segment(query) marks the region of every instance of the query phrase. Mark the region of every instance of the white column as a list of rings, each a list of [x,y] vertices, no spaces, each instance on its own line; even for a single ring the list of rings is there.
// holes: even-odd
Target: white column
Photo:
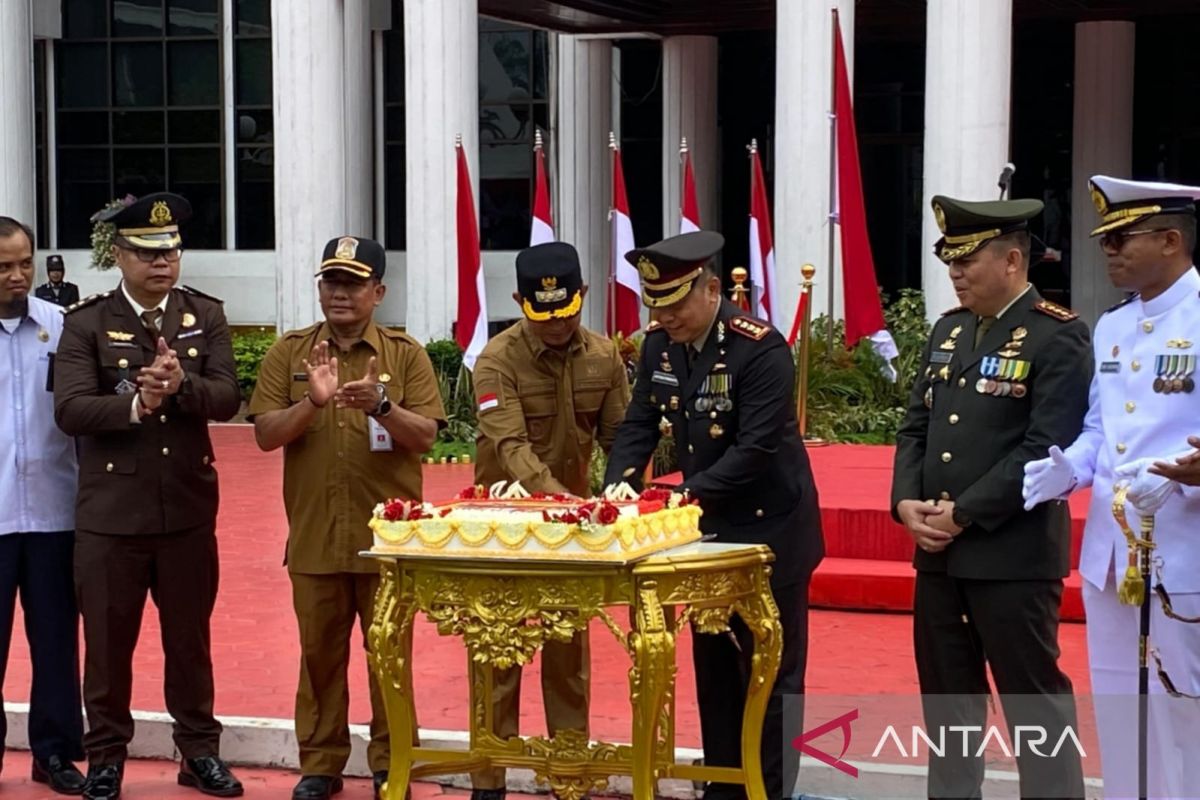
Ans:
[[[927,9],[925,123],[922,222],[922,287],[925,295],[927,317],[931,320],[958,304],[945,265],[933,255],[932,249],[940,234],[929,206],[932,196],[938,194],[969,200],[990,200],[999,198],[998,179],[1009,155],[1012,0],[929,0]]]
[[[422,342],[450,336],[457,303],[456,269],[457,253],[455,221],[456,183],[455,135],[461,133],[473,180],[478,187],[478,16],[476,0],[440,0],[436,2],[404,2],[406,146],[406,330]]]
[[[356,124],[347,125],[345,130],[344,175],[346,201],[345,233],[371,238],[374,227],[374,149],[373,42],[368,3],[360,2],[344,2],[343,55],[344,71],[343,112],[345,120],[357,120]]]
[[[358,151],[357,130],[371,131],[369,72],[365,83],[347,77],[346,44],[370,39],[358,29],[366,24],[352,7],[358,5],[337,0],[272,1],[272,36],[275,133],[275,199],[278,306],[277,324],[284,330],[303,326],[321,318],[313,277],[324,245],[331,238],[351,232],[365,234],[370,232],[370,148],[363,157]],[[367,158],[365,172],[358,166],[360,158]],[[360,54],[352,54],[355,65]]]
[[[31,226],[35,224],[36,195],[34,145],[33,32],[30,0],[4,0],[0,5],[0,110],[0,153],[4,154],[4,167],[0,171],[0,215],[10,216]]]
[[[607,218],[612,196],[611,157],[608,145],[608,134],[612,126],[612,43],[607,40],[583,40],[573,36],[558,36],[557,55],[557,90],[556,97],[558,128],[549,143],[557,173],[557,186],[554,192],[560,206],[554,209],[557,238],[575,246],[579,252],[585,281],[590,286],[584,310],[583,325],[596,330],[604,330],[605,300],[611,248],[611,228]]]
[[[717,117],[717,38],[710,36],[673,36],[663,40],[663,236],[667,237],[679,233],[682,172],[679,151],[681,138],[686,136],[696,180],[697,197],[702,228],[719,230],[717,202],[717,164],[718,142]]]
[[[829,313],[829,289],[832,271],[835,294],[833,313],[839,316],[842,302],[840,261],[829,264],[832,79],[833,64],[832,9],[837,8],[848,64],[853,71],[855,3],[851,0],[834,0],[824,3],[807,0],[781,0],[776,5],[776,80],[774,158],[773,230],[778,284],[776,295],[781,311],[780,328],[789,330],[799,295],[802,263],[816,265],[812,316]],[[750,192],[748,185],[726,190]]]
[[[1131,171],[1133,120],[1135,23],[1122,20],[1078,23],[1075,29],[1075,66],[1072,157],[1071,232],[1071,305],[1088,323],[1094,323],[1102,312],[1123,297],[1123,293],[1113,288],[1108,279],[1103,255],[1090,232],[1099,222],[1088,188],[1088,178],[1097,173],[1129,178]]]

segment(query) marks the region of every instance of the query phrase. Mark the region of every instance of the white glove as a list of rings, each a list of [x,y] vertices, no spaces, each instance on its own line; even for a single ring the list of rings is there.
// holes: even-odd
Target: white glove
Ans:
[[[1118,481],[1129,485],[1127,499],[1142,516],[1154,516],[1174,494],[1179,491],[1179,485],[1174,480],[1148,472],[1153,463],[1167,460],[1158,458],[1142,458],[1117,467],[1113,472]]]
[[[1029,511],[1041,503],[1062,498],[1069,494],[1077,482],[1074,470],[1069,460],[1058,445],[1050,446],[1047,458],[1025,463],[1024,471],[1025,475],[1022,488],[1025,510]]]

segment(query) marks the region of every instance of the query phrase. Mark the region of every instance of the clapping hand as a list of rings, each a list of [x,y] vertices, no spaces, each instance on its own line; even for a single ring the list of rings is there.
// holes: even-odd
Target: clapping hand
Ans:
[[[1160,474],[1153,473],[1151,470],[1159,460],[1152,458],[1141,458],[1118,467],[1113,471],[1117,479],[1129,485],[1127,499],[1142,516],[1151,516],[1157,513],[1162,507],[1179,489],[1179,485],[1173,480]]]
[[[157,343],[155,360],[148,367],[144,367],[140,370],[136,380],[139,387],[142,405],[149,410],[157,409],[168,395],[177,393],[185,377],[176,352],[168,347],[164,339],[160,337]]]
[[[376,357],[372,356],[368,363],[366,375],[360,379],[346,382],[336,393],[335,398],[338,409],[356,409],[366,412],[373,412],[378,408],[382,398],[378,388],[380,382]]]
[[[313,405],[319,408],[323,407],[338,392],[338,359],[329,355],[329,342],[321,342],[312,349],[309,359],[302,361],[307,374],[309,387],[308,394]]]
[[[1192,436],[1187,439],[1189,446],[1195,449],[1178,456],[1172,460],[1157,462],[1148,469],[1153,474],[1165,477],[1187,486],[1200,486],[1200,437]]]

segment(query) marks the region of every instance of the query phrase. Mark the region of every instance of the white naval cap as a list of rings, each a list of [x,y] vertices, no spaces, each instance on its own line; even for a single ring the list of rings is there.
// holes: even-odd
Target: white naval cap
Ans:
[[[1136,223],[1153,216],[1168,214],[1196,214],[1195,202],[1200,198],[1200,187],[1161,182],[1137,181],[1096,174],[1089,179],[1089,189],[1094,204],[1102,222],[1090,235],[1095,236]]]

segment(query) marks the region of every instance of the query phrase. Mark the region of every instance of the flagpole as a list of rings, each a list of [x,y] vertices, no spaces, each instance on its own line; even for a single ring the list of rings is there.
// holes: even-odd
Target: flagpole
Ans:
[[[812,302],[806,302],[804,306],[798,369],[797,419],[800,433],[802,438],[807,439],[807,410],[810,346],[810,331],[812,308]],[[801,269],[803,280],[801,292],[808,295],[810,301],[813,285],[813,279],[816,269],[811,263],[805,263]]]
[[[836,84],[836,38],[838,34],[839,18],[837,8],[833,8],[830,58],[831,72],[830,109],[830,150],[829,161],[830,171],[829,190],[828,243],[827,252],[829,275],[827,294],[828,298],[827,357],[832,359],[835,321],[834,311],[835,305],[834,289],[835,235],[837,176],[836,149],[837,129]]]
[[[618,148],[614,132],[610,130],[609,135],[610,161],[610,181],[614,195],[611,199],[609,212],[610,232],[610,263],[607,269],[607,332],[611,335],[617,333],[616,286],[616,259],[620,256],[615,252],[618,246],[616,228],[614,221],[615,207],[615,160]]]

